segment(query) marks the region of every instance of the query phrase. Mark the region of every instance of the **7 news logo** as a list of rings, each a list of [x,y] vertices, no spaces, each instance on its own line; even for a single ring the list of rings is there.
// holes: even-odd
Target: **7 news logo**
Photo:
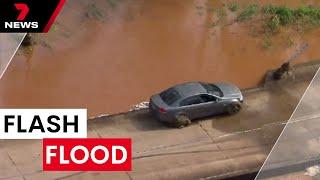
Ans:
[[[48,32],[50,28],[63,6],[66,0],[6,0],[0,0],[0,32]]]
[[[33,28],[35,29],[39,27],[38,22],[28,22],[24,21],[26,17],[30,10],[27,4],[23,3],[15,3],[14,5],[16,9],[19,13],[19,15],[17,17],[17,21],[13,22],[5,22],[5,27],[6,29],[11,28],[17,28],[15,29],[24,28]]]
[[[29,8],[27,4],[21,3],[15,3],[14,5],[17,10],[21,12],[20,13],[18,17],[17,16],[17,20],[22,21],[24,20],[29,11]]]

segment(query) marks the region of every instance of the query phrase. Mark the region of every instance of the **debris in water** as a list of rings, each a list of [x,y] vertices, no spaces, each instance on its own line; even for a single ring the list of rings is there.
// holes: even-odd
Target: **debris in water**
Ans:
[[[303,174],[306,175],[313,177],[320,173],[320,166],[318,165],[314,165],[316,166],[313,166],[306,168],[306,173]]]
[[[281,65],[281,67],[276,70],[273,74],[273,79],[276,80],[280,80],[285,73],[289,74],[291,68],[290,66],[290,62],[298,58],[298,56],[304,52],[309,46],[308,43],[306,43],[304,44],[295,52],[293,56],[289,57],[291,58],[286,61],[286,62]]]
[[[99,115],[88,118],[91,119],[95,119],[105,117],[111,116],[108,114],[101,114]]]
[[[129,110],[129,111],[133,111],[138,110],[145,109],[149,108],[149,102],[142,102],[138,104],[133,106],[134,107]]]
[[[291,68],[290,66],[290,62],[287,62],[283,64],[282,63],[281,67],[276,70],[273,74],[273,79],[276,80],[280,80],[285,73],[289,74],[290,68]]]

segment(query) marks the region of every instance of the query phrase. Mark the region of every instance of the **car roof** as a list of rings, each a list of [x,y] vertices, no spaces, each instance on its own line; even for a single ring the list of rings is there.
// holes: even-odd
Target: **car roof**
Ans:
[[[189,97],[198,94],[207,93],[207,92],[201,84],[201,82],[189,82],[185,83],[179,84],[173,87],[176,91],[180,94],[181,98],[182,99],[186,97]]]

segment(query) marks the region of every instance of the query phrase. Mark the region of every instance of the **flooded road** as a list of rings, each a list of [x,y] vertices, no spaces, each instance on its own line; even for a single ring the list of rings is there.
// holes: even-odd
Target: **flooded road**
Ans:
[[[12,62],[0,83],[0,107],[5,108],[10,107],[21,108],[25,107],[58,108],[64,107],[73,108],[88,108],[89,116],[122,112],[126,111],[135,104],[148,100],[151,95],[177,83],[188,81],[200,81],[217,82],[221,81],[232,82],[243,88],[253,87],[258,85],[262,80],[267,70],[277,68],[291,56],[301,44],[308,42],[309,47],[294,63],[299,63],[315,59],[320,57],[319,29],[302,34],[292,31],[272,37],[272,45],[267,49],[262,46],[265,37],[252,35],[252,23],[229,23],[236,15],[227,9],[225,15],[215,15],[206,9],[221,10],[224,5],[219,1],[191,0],[156,0],[152,1],[144,0],[135,1],[121,0],[95,1],[77,0],[69,0],[59,16],[56,23],[48,34],[36,35],[37,43],[31,52],[20,50]],[[226,23],[222,25],[211,25],[218,19],[223,19]],[[290,48],[285,41],[289,38],[295,42]],[[292,6],[300,5],[291,2]],[[280,1],[285,4],[290,1]],[[312,4],[314,1],[305,1]]]

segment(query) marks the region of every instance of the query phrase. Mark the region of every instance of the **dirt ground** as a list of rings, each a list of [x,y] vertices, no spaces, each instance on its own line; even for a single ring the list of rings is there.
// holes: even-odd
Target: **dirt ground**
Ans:
[[[94,172],[42,172],[42,140],[1,140],[0,145],[0,179],[25,179],[29,180],[38,179],[142,179],[182,179],[219,178],[257,171],[261,166],[282,129],[289,118],[317,69],[319,64],[305,66],[295,69],[295,76],[287,78],[278,82],[268,82],[264,88],[248,90],[244,91],[245,103],[242,110],[234,116],[223,116],[196,121],[191,126],[181,129],[167,128],[152,117],[148,110],[143,110],[111,116],[105,116],[90,120],[88,126],[88,137],[108,138],[113,137],[127,137],[132,138],[133,146],[133,170],[129,172],[110,172],[106,173]]]
[[[269,39],[273,43],[264,48],[265,36],[256,32],[253,26],[256,22],[233,23],[236,16],[236,12],[231,12],[225,4],[230,1],[206,0],[139,0],[135,1],[121,0],[68,0],[52,29],[48,34],[34,35],[37,42],[32,51],[20,50],[0,83],[0,107],[5,108],[37,108],[87,108],[90,116],[125,112],[134,105],[148,100],[151,95],[175,84],[187,81],[231,82],[243,88],[257,86],[262,80],[267,70],[276,68],[293,55],[296,50],[304,43],[309,43],[309,48],[300,55],[294,62],[299,63],[315,59],[320,57],[318,38],[320,34],[320,30],[315,29],[307,33],[300,33],[293,31],[287,30]],[[317,0],[292,0],[270,1],[258,1],[261,5],[270,3],[286,5],[292,7],[303,5],[319,5]],[[239,11],[248,5],[257,1],[245,0],[239,2]]]

